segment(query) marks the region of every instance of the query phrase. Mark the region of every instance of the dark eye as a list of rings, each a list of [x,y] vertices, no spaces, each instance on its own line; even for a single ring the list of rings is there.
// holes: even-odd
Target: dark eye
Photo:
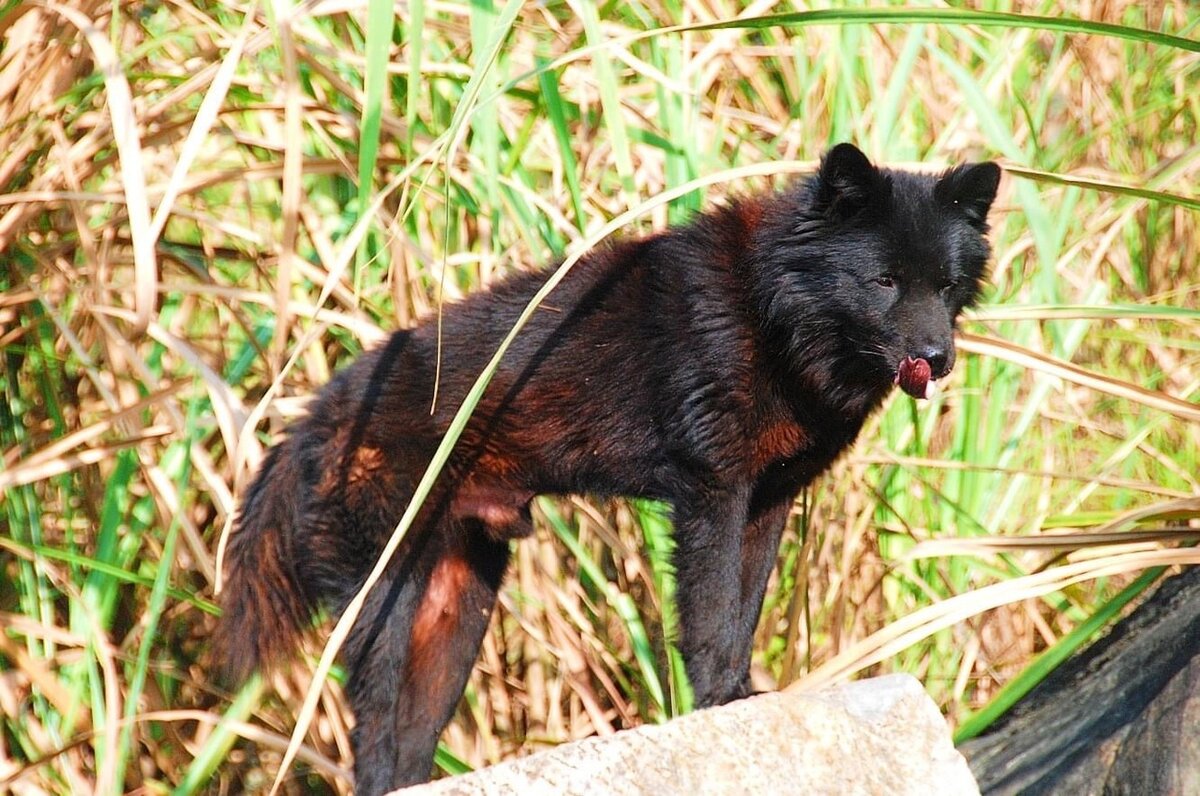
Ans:
[[[944,295],[950,292],[955,289],[958,285],[958,280],[949,280],[941,285],[940,290],[939,288],[941,294]]]
[[[881,287],[891,289],[896,287],[896,282],[895,277],[889,274],[885,274],[875,278],[874,282]]]

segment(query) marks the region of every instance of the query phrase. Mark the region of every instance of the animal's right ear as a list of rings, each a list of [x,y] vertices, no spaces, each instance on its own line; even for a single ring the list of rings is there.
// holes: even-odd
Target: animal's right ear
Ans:
[[[889,181],[868,159],[864,153],[852,144],[842,143],[829,150],[822,159],[817,178],[817,207],[831,217],[849,218],[885,196],[890,188]]]

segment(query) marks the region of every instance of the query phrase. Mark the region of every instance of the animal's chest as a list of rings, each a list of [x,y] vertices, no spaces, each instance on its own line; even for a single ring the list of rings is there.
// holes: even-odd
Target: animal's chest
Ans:
[[[807,428],[793,421],[780,420],[765,425],[753,439],[751,447],[752,512],[783,500],[791,499],[800,490],[828,468],[837,457],[853,440],[853,435],[837,425],[824,428]]]
[[[778,463],[793,459],[811,445],[812,434],[791,419],[774,419],[758,425],[748,442],[749,457],[748,468],[753,477],[758,477],[773,470]]]

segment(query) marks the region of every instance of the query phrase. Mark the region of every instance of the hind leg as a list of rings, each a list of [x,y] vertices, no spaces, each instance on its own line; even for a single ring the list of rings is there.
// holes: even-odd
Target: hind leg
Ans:
[[[370,594],[358,621],[352,629],[343,651],[348,673],[347,693],[355,720],[352,737],[355,760],[355,790],[359,793],[382,793],[392,781],[396,764],[396,712],[394,702],[399,691],[412,613],[421,596],[422,583],[415,573],[389,573]]]
[[[438,738],[452,716],[475,661],[507,563],[508,545],[458,526],[431,540],[426,550],[413,552],[417,560],[387,588],[377,588],[379,598],[357,625],[349,647],[351,704],[357,721],[354,733],[356,792],[367,796],[429,780]]]

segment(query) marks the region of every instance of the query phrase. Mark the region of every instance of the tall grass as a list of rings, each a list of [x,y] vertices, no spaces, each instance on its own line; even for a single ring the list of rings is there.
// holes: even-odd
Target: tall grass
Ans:
[[[0,341],[2,345],[0,571],[0,789],[36,793],[263,789],[275,777],[325,636],[288,670],[229,694],[216,687],[207,642],[216,615],[217,547],[260,455],[329,374],[387,333],[505,275],[580,252],[616,218],[625,235],[658,229],[730,194],[769,189],[808,166],[830,142],[852,139],[884,162],[936,165],[991,156],[1009,167],[993,222],[997,257],[985,302],[965,324],[953,382],[929,405],[898,396],[866,428],[858,445],[797,504],[756,636],[755,675],[763,687],[891,671],[914,672],[967,736],[1123,611],[1167,567],[1194,561],[1200,373],[1197,210],[1200,14],[1192,4],[1119,2],[1062,10],[1050,3],[984,4],[983,10],[801,7],[777,2],[441,3],[172,4],[73,0],[60,6],[0,4]],[[690,707],[673,646],[669,527],[660,505],[553,497],[536,503],[537,536],[520,544],[480,659],[438,759],[449,772],[579,737],[665,719]],[[348,719],[335,666],[287,779],[289,788],[347,790]]]

